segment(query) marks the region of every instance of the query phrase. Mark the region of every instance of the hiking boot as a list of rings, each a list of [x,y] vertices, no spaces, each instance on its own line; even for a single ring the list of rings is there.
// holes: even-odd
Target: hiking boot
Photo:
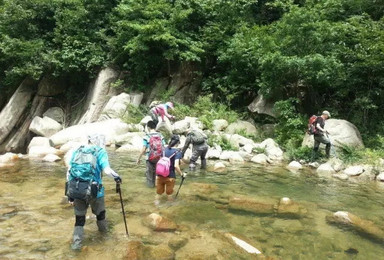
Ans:
[[[73,243],[71,245],[72,250],[81,250],[82,246],[82,242],[84,234],[84,227],[82,226],[75,226],[73,236]]]
[[[107,223],[106,219],[102,220],[98,220],[97,223],[98,228],[99,232],[106,233],[108,229],[107,228]]]

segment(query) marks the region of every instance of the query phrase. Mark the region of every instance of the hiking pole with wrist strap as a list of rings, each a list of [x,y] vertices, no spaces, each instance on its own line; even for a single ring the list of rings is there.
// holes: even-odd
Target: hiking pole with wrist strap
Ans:
[[[181,187],[185,179],[185,178],[183,175],[182,178],[180,185],[176,194],[175,199],[176,199],[179,193]]]
[[[120,183],[116,183],[116,193],[119,193],[120,199],[122,210],[124,222],[125,225],[126,235],[129,237],[128,227],[127,226],[125,213],[122,197],[120,185]]]

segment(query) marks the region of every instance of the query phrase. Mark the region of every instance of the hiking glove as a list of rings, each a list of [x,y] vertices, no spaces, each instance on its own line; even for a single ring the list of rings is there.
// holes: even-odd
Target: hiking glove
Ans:
[[[114,177],[114,179],[116,183],[122,183],[122,180],[120,176],[116,176],[118,177]]]
[[[186,178],[187,174],[188,173],[183,173],[182,176],[184,178]]]

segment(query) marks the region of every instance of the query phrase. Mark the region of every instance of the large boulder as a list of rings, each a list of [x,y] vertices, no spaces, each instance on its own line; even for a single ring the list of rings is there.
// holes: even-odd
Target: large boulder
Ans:
[[[316,172],[317,172],[319,176],[330,177],[334,174],[336,174],[336,172],[333,168],[329,163],[323,163],[325,164],[321,164],[317,169]]]
[[[292,163],[291,161],[287,167],[288,169],[293,170],[299,170],[303,168],[303,167],[300,162],[294,161],[292,161]]]
[[[131,102],[131,98],[129,94],[125,93],[121,93],[120,95],[111,97],[106,105],[102,111],[101,116],[101,118],[105,119],[112,118],[123,118],[127,113],[128,115],[128,106]]]
[[[86,100],[84,106],[85,110],[83,114],[78,123],[79,124],[83,124],[90,123],[94,122],[98,120],[103,109],[110,97],[115,95],[116,91],[115,89],[110,87],[110,84],[115,81],[118,77],[119,73],[111,68],[106,68],[101,70],[98,75],[94,83],[90,84],[90,91],[88,92]]]
[[[264,154],[258,154],[253,157],[252,156],[251,162],[258,164],[265,165],[269,164],[271,162],[268,157]]]
[[[38,146],[34,146],[29,149],[28,156],[32,158],[43,158],[47,155],[50,154],[59,155],[61,154],[60,150],[53,148],[55,147]]]
[[[331,143],[336,147],[340,147],[344,145],[349,146],[360,148],[364,147],[364,145],[359,131],[356,126],[349,122],[345,120],[335,119],[330,119],[325,121],[325,128],[330,134]],[[314,147],[314,140],[313,136],[306,134],[303,139],[302,146]]]
[[[45,137],[34,137],[31,141],[28,146],[27,152],[29,152],[29,149],[34,146],[48,147],[52,147],[53,145],[53,144],[49,138]]]
[[[216,148],[209,148],[206,156],[207,159],[219,159],[221,155],[222,150],[220,148],[220,150]]]
[[[143,99],[144,95],[144,93],[140,92],[138,93],[132,93],[128,94],[130,95],[130,104],[136,107],[140,107],[139,106],[141,103]]]
[[[218,120],[213,120],[212,123],[213,127],[212,127],[214,131],[222,131],[226,129],[228,125],[228,121],[224,119],[216,119]]]
[[[260,147],[265,149],[265,153],[271,161],[280,161],[284,159],[283,154],[283,152],[276,142],[273,139],[269,138],[265,140],[260,144]]]
[[[38,116],[36,116],[32,121],[30,127],[30,131],[38,135],[46,137],[50,137],[63,129],[62,125],[57,122],[54,120],[48,117],[44,117],[42,118]]]
[[[237,148],[239,148],[243,146],[248,144],[253,146],[254,144],[253,140],[246,138],[238,134],[234,134],[230,135],[231,134],[226,134],[225,136],[227,139],[231,144],[233,146]]]
[[[186,134],[188,132],[190,125],[190,121],[186,120],[182,120],[175,122],[172,127],[174,135],[175,134]]]
[[[236,122],[232,123],[226,128],[225,132],[229,134],[234,134],[243,132],[248,135],[256,136],[258,133],[258,131],[255,126],[251,123],[247,121],[243,121],[239,120]]]
[[[263,95],[259,94],[248,107],[248,109],[252,112],[256,112],[259,114],[265,114],[274,117],[276,117],[276,115],[273,109],[274,105],[273,103],[266,100]]]
[[[0,164],[6,164],[16,160],[20,158],[19,157],[17,154],[11,153],[6,153],[2,155],[0,155]]]
[[[127,133],[129,128],[127,124],[118,119],[110,119],[110,120],[80,125],[75,125],[67,128],[57,133],[50,137],[50,138],[55,146],[64,144],[70,141],[83,141],[89,135],[96,134],[96,133],[105,135],[107,144],[114,140],[118,136]]]
[[[0,144],[2,144],[16,125],[21,117],[25,112],[35,92],[34,88],[35,82],[29,79],[25,79],[13,95],[5,107],[1,110],[0,115],[1,120],[0,121]]]
[[[59,107],[50,107],[43,115],[43,117],[48,117],[54,120],[60,124],[66,123],[65,122],[65,115],[63,109]]]
[[[164,121],[159,121],[156,128],[157,131],[161,132],[166,135],[172,135],[172,126],[170,120],[166,117],[164,117]]]
[[[384,242],[384,229],[380,226],[369,220],[362,219],[357,216],[345,211],[337,211],[332,215],[327,217],[326,219],[328,223],[340,226],[346,226],[355,230],[358,234],[362,234],[364,236],[369,237],[380,242]]]

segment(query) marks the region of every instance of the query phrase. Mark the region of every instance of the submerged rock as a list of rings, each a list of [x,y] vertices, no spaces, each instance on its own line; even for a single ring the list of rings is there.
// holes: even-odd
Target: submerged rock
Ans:
[[[215,164],[213,168],[213,171],[216,172],[222,172],[224,171],[226,167],[224,163],[222,162],[219,162],[215,163]]]
[[[145,258],[143,259],[150,259],[173,260],[175,257],[175,255],[172,249],[167,246],[162,244],[163,245],[151,246],[150,246],[145,254]]]
[[[249,254],[260,255],[262,254],[261,251],[256,248],[247,242],[229,233],[225,234],[225,235],[229,240],[231,242]]]
[[[380,240],[378,241],[384,242],[384,229],[373,222],[368,220],[364,220],[357,216],[345,211],[337,211],[332,215],[327,217],[326,219],[328,223],[336,225],[346,226],[351,228],[359,233],[369,237],[375,240]]]
[[[306,209],[290,199],[285,197],[280,200],[277,209],[277,214],[284,217],[295,218],[300,218],[304,217],[307,212],[307,210]]]
[[[146,223],[149,227],[155,231],[164,232],[171,232],[175,231],[178,227],[177,226],[174,222],[167,218],[161,216],[155,213],[151,213],[146,219]]]
[[[263,200],[259,200],[247,197],[233,197],[229,199],[229,209],[232,210],[243,211],[252,213],[257,214],[273,214],[274,212],[274,202],[270,201]]]
[[[125,259],[132,260],[139,260],[144,259],[144,244],[140,241],[129,241],[127,244],[127,250],[126,254]]]
[[[186,237],[182,237],[176,236],[178,237],[171,238],[168,243],[168,246],[172,249],[176,251],[181,248],[185,246],[188,242],[188,239]]]

